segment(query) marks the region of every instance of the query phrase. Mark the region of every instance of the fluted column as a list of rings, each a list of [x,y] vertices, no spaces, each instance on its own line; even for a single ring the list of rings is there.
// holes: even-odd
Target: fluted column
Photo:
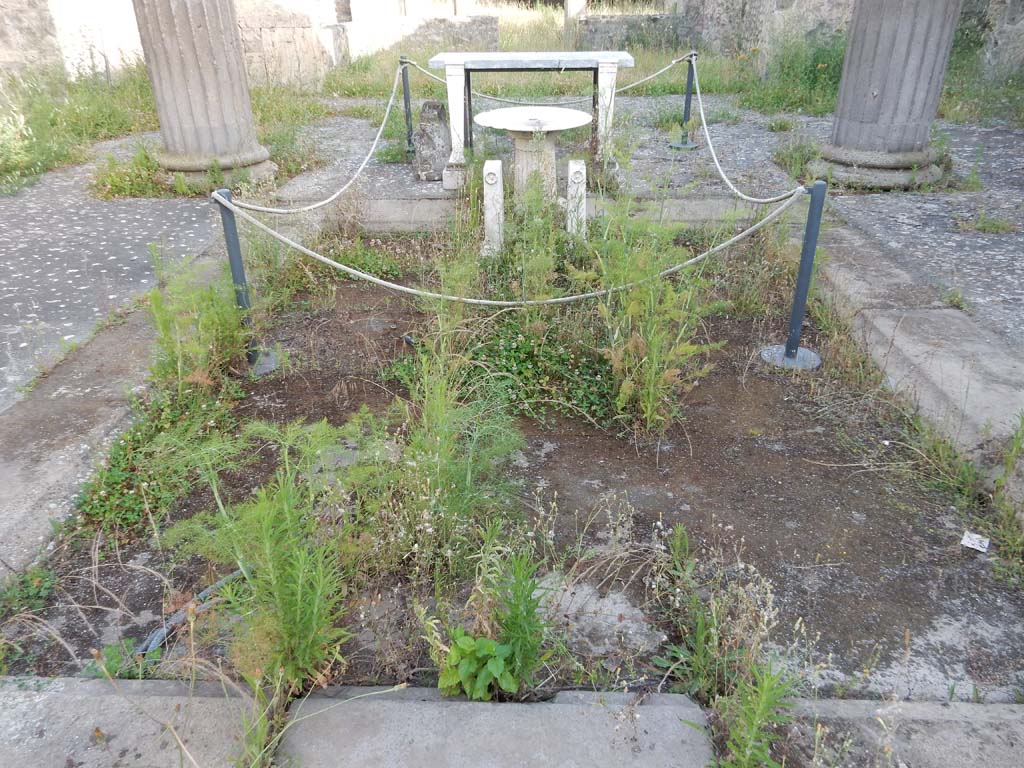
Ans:
[[[831,142],[821,149],[822,162],[812,169],[817,173],[829,173],[835,180],[849,185],[882,188],[912,187],[940,179],[939,153],[929,146],[930,130],[937,111],[955,29],[960,13],[961,0],[856,0],[851,22]]]
[[[158,158],[161,165],[170,171],[199,176],[204,174],[216,163],[229,177],[244,169],[254,179],[272,174],[277,169],[269,160],[269,152],[257,142],[240,35],[232,0],[133,0],[148,73],[153,86],[164,149]]]

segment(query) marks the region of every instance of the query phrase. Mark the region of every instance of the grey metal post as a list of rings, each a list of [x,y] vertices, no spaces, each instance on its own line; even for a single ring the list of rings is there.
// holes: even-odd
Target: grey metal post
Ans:
[[[820,365],[820,357],[811,350],[800,346],[802,328],[811,280],[827,189],[827,183],[823,180],[816,180],[812,186],[810,192],[810,204],[804,234],[799,269],[790,318],[788,339],[785,345],[775,345],[761,350],[761,357],[767,362],[786,368],[813,369]]]
[[[229,208],[218,202],[224,231],[225,244],[227,250],[237,306],[246,311],[251,310],[251,304],[241,251],[236,219],[233,211]],[[232,199],[231,191],[227,189],[218,189],[216,193],[230,202]]]
[[[684,108],[683,119],[684,125],[690,122],[692,99],[694,84],[694,58],[697,54],[694,52],[688,60],[687,73],[687,80],[684,104]]]
[[[406,127],[406,136],[407,140],[406,151],[407,158],[414,154],[411,96],[408,71],[408,60],[405,56],[401,56],[400,61],[402,81],[404,111]]]
[[[251,310],[251,304],[248,286],[243,263],[236,219],[233,211],[228,207],[217,201],[221,216],[225,242],[235,294],[236,304],[240,309],[247,313]],[[256,363],[260,355],[259,350],[252,338],[247,355],[250,364]],[[229,202],[233,199],[230,189],[220,189],[216,193]],[[244,323],[251,323],[251,318],[246,313]]]
[[[669,147],[673,149],[686,150],[696,149],[698,145],[691,140],[687,129],[687,125],[690,121],[691,117],[692,99],[694,88],[694,71],[696,51],[690,53],[690,57],[687,62],[687,79],[685,96],[684,100],[683,121],[682,127],[684,132],[682,141],[678,143],[670,143]]]
[[[800,343],[801,331],[812,274],[827,188],[827,183],[823,180],[816,180],[812,186],[810,193],[811,199],[804,235],[798,276],[789,327],[789,334],[784,355],[790,359],[795,359]]]

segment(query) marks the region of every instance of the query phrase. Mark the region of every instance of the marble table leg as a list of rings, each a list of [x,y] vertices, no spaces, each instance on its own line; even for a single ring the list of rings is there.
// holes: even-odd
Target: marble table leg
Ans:
[[[618,65],[614,62],[600,62],[597,75],[598,92],[597,137],[597,154],[602,159],[606,159],[610,144],[614,107],[617,72]]]
[[[442,174],[442,185],[445,190],[455,190],[463,187],[466,179],[465,134],[467,117],[465,99],[466,73],[462,64],[448,64],[445,68],[449,114],[449,123],[452,149],[447,165]]]

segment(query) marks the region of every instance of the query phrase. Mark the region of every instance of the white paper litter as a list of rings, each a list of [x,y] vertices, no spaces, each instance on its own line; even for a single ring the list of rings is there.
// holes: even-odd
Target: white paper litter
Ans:
[[[965,531],[961,540],[961,545],[982,552],[987,552],[990,542],[989,538],[984,537],[978,534],[967,531]]]

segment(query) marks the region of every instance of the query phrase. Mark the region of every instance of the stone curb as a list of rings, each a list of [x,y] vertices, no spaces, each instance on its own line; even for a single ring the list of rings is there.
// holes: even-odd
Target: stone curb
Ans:
[[[52,768],[71,764],[77,768],[113,768],[120,765],[147,768],[197,764],[203,768],[230,768],[239,754],[244,714],[250,710],[250,699],[214,683],[188,683],[164,680],[117,680],[116,685],[103,679],[54,678],[0,678],[0,765],[22,768]]]
[[[1018,416],[1024,409],[1024,356],[967,312],[949,307],[937,286],[924,284],[888,257],[889,248],[853,226],[843,224],[824,231],[819,242],[826,255],[820,268],[824,293],[852,324],[855,334],[884,373],[890,387],[910,397],[924,418],[981,468],[990,488],[1003,471],[1003,455],[1018,423]],[[1007,487],[1016,500],[1024,499],[1024,475],[1020,466]]]
[[[1024,705],[850,700],[796,700],[791,710],[795,723],[790,738],[801,743],[805,752],[815,751],[816,765],[872,766],[885,765],[919,768],[973,768],[982,764],[988,768],[1018,768],[1024,741]]]
[[[315,694],[292,706],[292,724],[286,732],[277,756],[308,768],[328,768],[342,763],[366,768],[413,768],[555,766],[562,768],[617,768],[626,764],[643,768],[703,768],[711,764],[714,755],[706,734],[704,712],[686,696],[654,695],[637,702],[633,694],[581,692],[558,693],[551,701],[532,703],[484,703],[442,697],[436,689],[337,688]]]

